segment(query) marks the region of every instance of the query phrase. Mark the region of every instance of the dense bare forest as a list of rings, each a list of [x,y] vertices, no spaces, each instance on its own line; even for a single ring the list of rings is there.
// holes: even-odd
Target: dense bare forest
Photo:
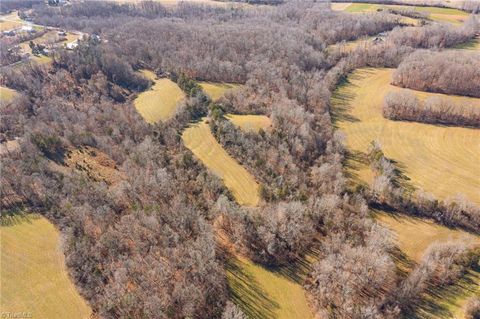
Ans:
[[[461,52],[453,51],[435,52],[420,50],[406,57],[396,70],[393,77],[393,84],[417,90],[476,97],[480,97],[480,54],[473,52]]]
[[[436,96],[427,98],[424,102],[420,102],[418,98],[410,91],[400,92],[391,92],[385,96],[385,103],[383,109],[384,116],[393,120],[399,120],[416,121],[426,123],[434,124],[457,125],[471,127],[480,127],[480,108],[468,104],[464,105],[444,97],[440,97]]]
[[[319,252],[305,285],[317,313],[326,318],[396,318],[409,315],[422,293],[431,285],[447,286],[463,275],[479,258],[480,254],[454,245],[433,246],[408,276],[400,276],[392,255],[394,248],[389,232],[369,217],[369,206],[384,205],[478,233],[480,229],[480,210],[464,199],[441,202],[419,194],[413,199],[396,183],[395,169],[377,145],[371,151],[371,165],[378,174],[372,190],[349,191],[343,167],[347,154],[342,133],[334,129],[330,112],[330,101],[334,88],[353,69],[364,66],[399,67],[394,82],[407,87],[414,87],[416,64],[421,63],[424,89],[477,96],[479,75],[475,55],[455,70],[465,81],[425,84],[444,63],[455,68],[457,59],[449,53],[412,52],[418,48],[445,48],[472,39],[479,28],[473,16],[462,28],[433,24],[421,28],[407,27],[395,12],[352,15],[332,11],[327,4],[310,1],[287,2],[277,6],[263,6],[245,10],[182,3],[169,11],[159,3],[147,1],[132,5],[89,1],[60,7],[33,4],[32,18],[35,23],[82,31],[93,36],[81,41],[75,50],[57,50],[51,66],[26,65],[2,70],[1,84],[16,90],[22,95],[1,109],[1,140],[19,139],[20,150],[3,155],[2,194],[14,194],[14,202],[1,209],[13,215],[25,210],[39,212],[59,226],[66,239],[64,247],[68,268],[81,292],[101,318],[243,318],[242,311],[229,301],[223,254],[216,247],[215,221],[220,219],[232,242],[253,260],[268,266],[281,266],[304,256],[313,245]],[[210,128],[221,145],[259,179],[262,203],[256,208],[239,207],[219,178],[209,172],[181,142],[180,133],[191,121],[210,114]],[[187,95],[173,119],[153,125],[145,123],[133,107],[132,98],[152,84],[137,71],[145,68],[170,76]],[[443,101],[427,101],[422,109],[406,97],[391,96],[395,103],[387,103],[388,115],[411,111],[398,119],[419,120],[427,115],[442,124],[444,116],[455,124],[478,126],[478,114],[437,105]],[[92,179],[83,171],[67,169],[66,163],[72,151],[92,147],[110,156],[120,177],[113,181]],[[225,119],[225,113],[269,115],[273,130],[247,134]],[[360,48],[351,53],[325,50],[329,45],[389,31],[384,42]],[[214,103],[195,82],[201,80],[245,84]],[[16,61],[2,49],[0,55],[3,66]],[[478,311],[478,299],[468,306],[473,317]],[[406,100],[397,110],[399,100]]]

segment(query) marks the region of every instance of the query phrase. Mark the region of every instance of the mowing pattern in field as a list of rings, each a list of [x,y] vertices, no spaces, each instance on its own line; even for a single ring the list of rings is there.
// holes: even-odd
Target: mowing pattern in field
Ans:
[[[1,259],[0,263],[1,301],[1,312],[30,312],[33,318],[60,318],[83,319],[89,318],[91,311],[89,307],[76,290],[66,270],[64,257],[60,247],[60,236],[55,227],[44,218],[38,216],[28,215],[24,217],[3,217],[1,229]]]
[[[394,231],[394,236],[399,247],[412,261],[419,262],[424,253],[429,246],[434,243],[439,243],[456,242],[464,244],[465,246],[480,245],[480,237],[458,230],[450,229],[427,220],[398,214],[393,215],[383,212],[378,212],[374,215],[379,222]],[[435,307],[424,307],[420,306],[417,310],[417,318],[464,318],[464,307],[469,297],[474,295],[480,293],[480,273],[471,270],[468,274],[455,285],[429,293],[424,296],[426,304],[435,305]]]
[[[148,78],[155,82],[155,83],[151,89],[140,94],[135,100],[135,106],[137,110],[148,123],[154,123],[170,119],[175,114],[176,106],[184,97],[183,91],[174,82],[167,78],[156,79],[155,73],[147,70],[143,70],[142,73]]]
[[[271,120],[269,117],[262,115],[246,115],[226,114],[226,118],[241,129],[246,132],[258,132],[261,130],[265,131],[270,129],[272,124]]]
[[[391,121],[384,118],[382,114],[383,99],[386,93],[393,90],[405,90],[389,85],[393,69],[361,69],[355,71],[348,77],[348,81],[338,88],[333,99],[335,124],[347,134],[347,147],[354,152],[367,152],[371,140],[378,140],[382,146],[386,156],[398,162],[398,167],[404,171],[414,185],[434,194],[436,197],[443,198],[461,193],[465,194],[472,201],[480,204],[480,171],[478,161],[480,157],[480,130],[457,127],[449,127],[410,122]],[[480,99],[452,96],[454,100],[480,105]],[[436,94],[421,92],[414,92],[421,98]]]
[[[337,4],[331,8],[338,11],[344,10],[342,11],[353,13],[357,13],[374,12],[380,9],[386,9],[390,8],[393,9],[414,10],[419,12],[423,12],[427,14],[429,18],[435,21],[446,22],[456,24],[460,24],[464,22],[468,17],[468,13],[460,10],[451,8],[429,7],[401,6],[403,5],[385,5],[366,3],[352,3],[348,5],[343,3],[341,5]]]
[[[226,83],[208,82],[204,82],[200,81],[199,84],[205,93],[210,96],[210,97],[213,101],[217,100],[224,95],[226,91],[234,89],[240,87],[240,85],[238,84]]]
[[[249,206],[254,206],[258,204],[259,200],[259,186],[252,175],[226,152],[211,133],[209,125],[205,119],[192,125],[183,132],[182,137],[185,144],[193,153],[196,157],[202,161],[205,166],[211,170],[223,180],[226,186],[232,193],[239,204]]]

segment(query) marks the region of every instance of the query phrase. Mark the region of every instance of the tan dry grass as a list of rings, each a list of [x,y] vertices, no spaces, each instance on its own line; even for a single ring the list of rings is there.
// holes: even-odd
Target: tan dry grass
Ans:
[[[270,129],[272,125],[272,121],[269,117],[262,115],[248,115],[226,114],[226,118],[241,129],[246,132],[258,132],[262,130],[266,131]]]
[[[214,101],[215,101],[222,97],[227,91],[235,89],[241,86],[242,85],[231,83],[227,83],[207,82],[201,81],[197,83],[201,86],[201,87],[204,92]]]
[[[398,165],[411,180],[412,184],[434,194],[441,199],[461,193],[465,194],[468,198],[478,204],[480,203],[480,172],[478,159],[480,158],[480,130],[467,128],[423,124],[419,123],[387,120],[382,115],[383,98],[388,91],[405,90],[389,84],[393,69],[361,69],[353,72],[348,78],[348,83],[339,87],[332,101],[334,105],[333,115],[336,120],[336,126],[347,134],[346,144],[352,152],[366,152],[372,139],[379,141],[387,157],[397,161]],[[475,105],[480,105],[480,99],[449,96],[458,102],[462,101]],[[412,91],[421,98],[437,94]]]
[[[251,174],[226,152],[211,133],[209,125],[204,118],[202,121],[192,124],[183,132],[182,137],[185,144],[204,165],[211,170],[224,181],[225,185],[232,193],[239,204],[249,206],[256,206],[259,202],[259,185]]]
[[[60,246],[61,240],[58,231],[49,221],[42,217],[28,214],[20,217],[2,217],[1,236],[0,286],[1,290],[0,306],[2,313],[29,312],[33,318],[60,318],[83,319],[89,318],[92,310],[79,294],[71,280],[65,266],[65,259]]]
[[[18,94],[17,91],[14,90],[7,87],[1,86],[0,87],[0,102],[10,103]]]
[[[137,110],[148,123],[154,123],[167,120],[174,116],[177,104],[184,98],[184,94],[177,84],[167,78],[156,79],[155,73],[144,69],[141,73],[148,78],[155,82],[151,89],[139,94],[134,103]]]

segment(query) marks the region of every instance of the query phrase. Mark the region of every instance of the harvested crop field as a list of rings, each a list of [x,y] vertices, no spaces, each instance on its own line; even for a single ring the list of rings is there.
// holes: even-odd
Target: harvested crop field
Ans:
[[[226,114],[226,118],[241,129],[246,132],[258,132],[261,130],[265,131],[270,129],[272,124],[271,120],[269,117],[262,115],[246,115]]]
[[[226,152],[211,133],[209,125],[204,118],[201,122],[191,124],[183,133],[182,136],[184,143],[203,164],[218,176],[223,179],[225,185],[232,193],[239,204],[249,206],[254,206],[258,204],[259,200],[259,185],[251,174]]]
[[[236,88],[240,87],[240,85],[238,84],[227,83],[205,82],[198,82],[199,84],[206,94],[210,96],[210,97],[213,101],[217,100],[222,97],[225,93],[226,91],[235,89]]]
[[[1,227],[1,261],[0,265],[1,281],[1,312],[28,312],[32,318],[61,318],[84,319],[89,318],[92,311],[76,290],[65,267],[65,260],[61,247],[61,239],[58,231],[47,219],[34,215],[29,214],[21,216],[3,216]]]
[[[140,93],[135,100],[135,106],[137,110],[145,120],[147,122],[152,124],[161,121],[165,121],[174,116],[177,104],[184,98],[184,94],[177,84],[167,78],[156,79],[156,75],[152,72],[144,69],[141,73],[154,82],[154,84],[150,90]]]
[[[480,173],[478,162],[480,155],[480,130],[467,128],[442,126],[410,122],[398,122],[385,119],[382,114],[383,99],[386,93],[393,90],[406,90],[389,85],[393,69],[370,69],[358,69],[349,76],[347,81],[338,88],[333,98],[333,116],[337,127],[347,134],[346,144],[353,153],[365,153],[368,149],[370,142],[374,140],[379,141],[387,157],[397,162],[397,166],[406,174],[412,184],[425,190],[442,199],[462,193],[475,203],[480,203]],[[480,105],[480,99],[452,96],[455,101]],[[437,94],[412,91],[422,99],[428,96]]]

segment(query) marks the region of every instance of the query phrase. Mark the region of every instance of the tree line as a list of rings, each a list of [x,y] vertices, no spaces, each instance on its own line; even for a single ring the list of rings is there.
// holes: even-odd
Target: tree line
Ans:
[[[419,50],[406,57],[395,71],[393,75],[392,83],[399,86],[422,91],[469,96],[476,97],[480,97],[480,54],[475,52],[459,51],[442,51],[438,52],[423,50]]]
[[[456,125],[470,127],[480,127],[480,108],[473,105],[465,105],[459,104],[447,98],[436,96],[429,97],[422,102],[417,98],[415,94],[410,91],[392,91],[385,96],[383,108],[383,116],[392,120],[398,120],[413,121],[432,124]]]

